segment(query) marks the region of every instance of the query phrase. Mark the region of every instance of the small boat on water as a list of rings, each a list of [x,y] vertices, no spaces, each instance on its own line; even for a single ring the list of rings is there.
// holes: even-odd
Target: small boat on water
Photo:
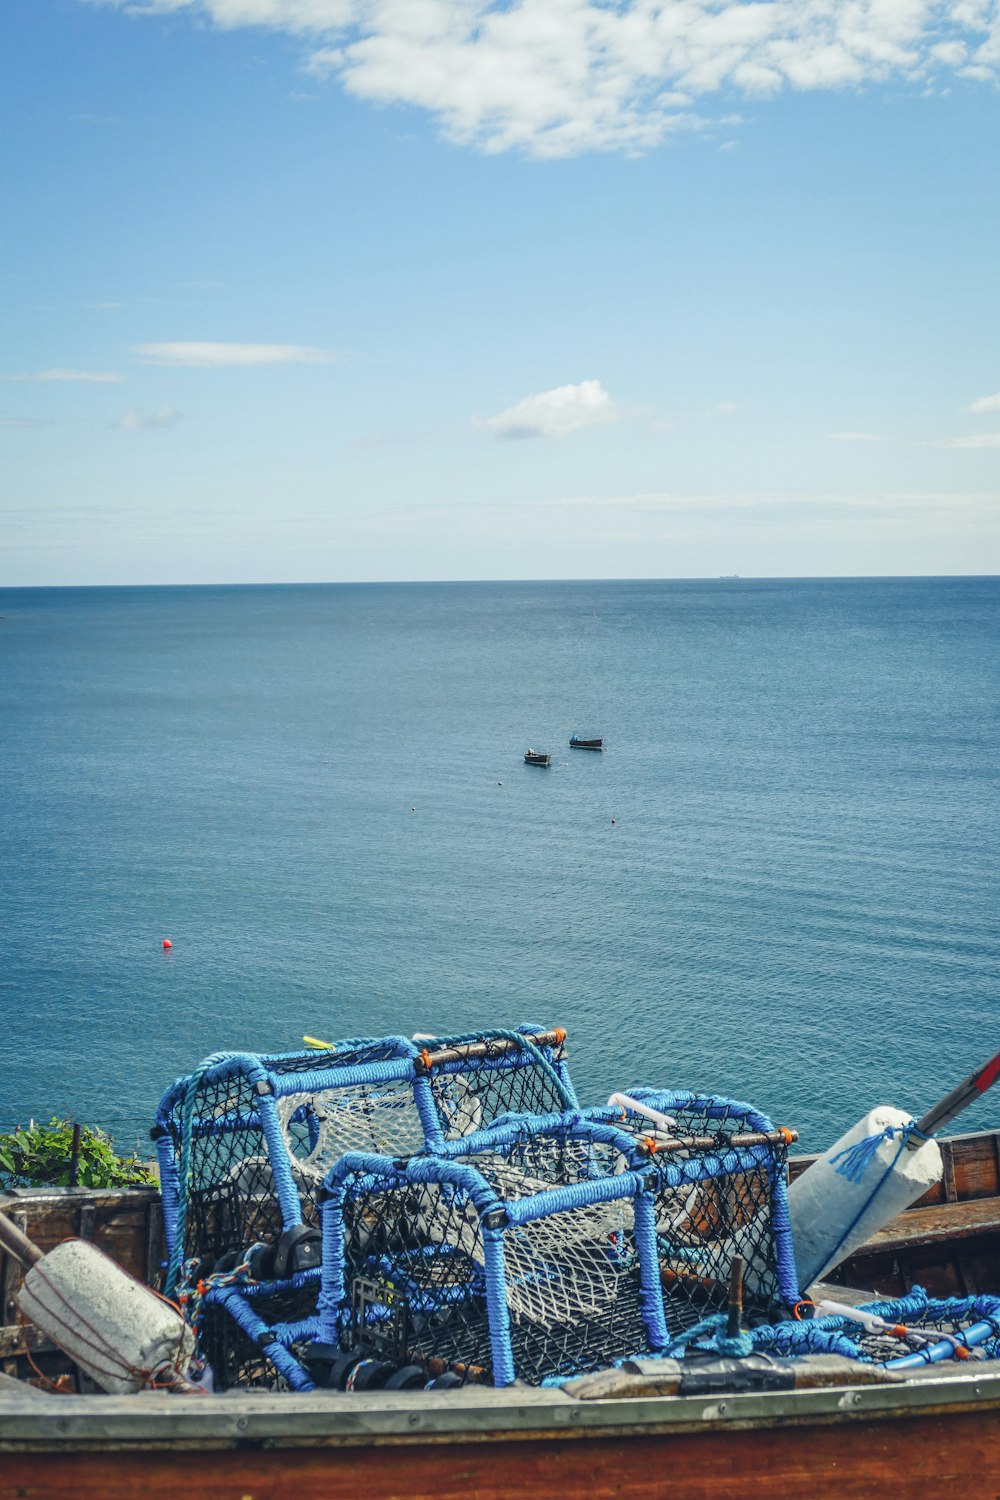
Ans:
[[[571,748],[599,751],[603,751],[603,738],[586,738],[573,734],[570,739],[569,744]]]
[[[551,763],[551,754],[537,751],[530,747],[524,753],[524,760],[526,764],[549,767]]]

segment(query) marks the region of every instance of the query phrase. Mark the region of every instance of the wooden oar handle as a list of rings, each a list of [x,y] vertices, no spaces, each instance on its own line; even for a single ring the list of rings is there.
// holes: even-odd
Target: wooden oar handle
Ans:
[[[20,1263],[27,1270],[43,1258],[43,1252],[4,1214],[0,1211],[0,1245]]]
[[[953,1120],[1000,1078],[1000,1052],[986,1064],[978,1069],[917,1120],[916,1129],[922,1136],[931,1136]],[[910,1137],[914,1146],[918,1146],[921,1142]]]

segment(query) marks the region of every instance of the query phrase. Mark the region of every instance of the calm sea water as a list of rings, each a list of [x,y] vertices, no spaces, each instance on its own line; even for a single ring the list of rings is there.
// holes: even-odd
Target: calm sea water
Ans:
[[[1000,579],[32,590],[0,593],[0,885],[1,1123],[67,1111],[111,1126],[124,1146],[146,1130],[163,1087],[212,1050],[294,1048],[300,1037],[459,1030],[528,1020],[567,1026],[579,1091],[591,1102],[630,1084],[697,1086],[753,1100],[818,1148],[876,1101],[921,1110],[1000,1046],[996,857],[1000,832]],[[604,755],[568,751],[572,731],[606,736]],[[1000,1100],[966,1116],[965,1129],[998,1122]],[[521,763],[528,744],[554,753],[549,772]]]

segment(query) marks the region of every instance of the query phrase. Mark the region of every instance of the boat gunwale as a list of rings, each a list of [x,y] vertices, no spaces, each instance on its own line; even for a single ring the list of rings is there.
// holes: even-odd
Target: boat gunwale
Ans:
[[[0,1451],[69,1450],[94,1447],[261,1444],[277,1448],[551,1439],[735,1430],[892,1419],[966,1410],[1000,1413],[1000,1372],[963,1370],[944,1376],[935,1370],[895,1383],[776,1392],[728,1392],[705,1395],[634,1396],[577,1400],[557,1390],[483,1388],[423,1393],[417,1403],[406,1393],[339,1394],[245,1393],[203,1398],[151,1393],[130,1396],[0,1396]]]

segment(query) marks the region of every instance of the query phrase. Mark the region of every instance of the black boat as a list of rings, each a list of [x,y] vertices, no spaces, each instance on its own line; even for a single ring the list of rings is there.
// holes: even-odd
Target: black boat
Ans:
[[[548,767],[551,763],[551,755],[547,753],[538,752],[529,747],[524,753],[524,760],[526,764],[543,766]]]
[[[569,744],[571,748],[576,748],[599,751],[603,750],[603,738],[583,738],[574,734],[570,739]]]

